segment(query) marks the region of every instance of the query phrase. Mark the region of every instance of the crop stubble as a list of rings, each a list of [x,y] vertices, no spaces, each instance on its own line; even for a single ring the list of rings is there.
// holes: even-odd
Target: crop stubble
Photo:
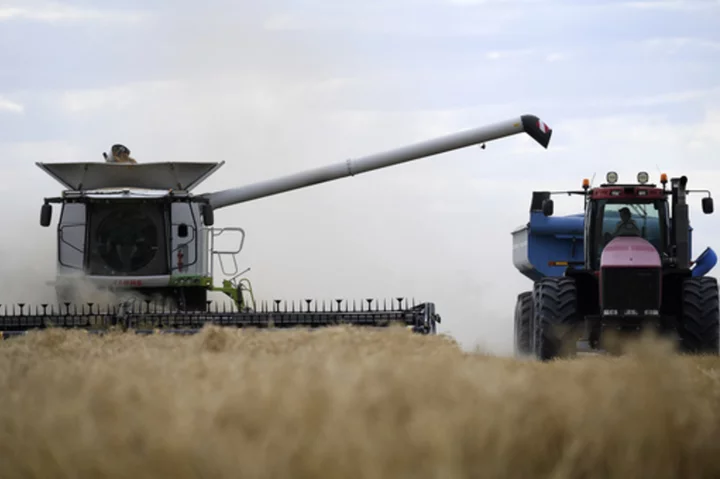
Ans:
[[[720,385],[717,359],[679,357],[659,343],[645,342],[623,357],[592,357],[546,364],[465,352],[449,338],[416,336],[402,329],[377,331],[330,328],[313,331],[245,331],[212,327],[191,338],[160,335],[146,337],[115,333],[100,337],[72,331],[46,331],[0,343],[0,470],[4,478],[106,477],[381,478],[449,478],[474,477],[541,478],[649,477],[656,478],[720,477]]]

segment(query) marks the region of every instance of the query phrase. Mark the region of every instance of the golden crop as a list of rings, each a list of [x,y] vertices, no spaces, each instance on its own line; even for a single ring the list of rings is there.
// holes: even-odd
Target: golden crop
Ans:
[[[338,328],[272,332],[211,328],[191,337],[157,335],[147,337],[116,333],[101,337],[70,331],[48,331],[0,342],[0,478],[285,478],[574,478],[687,478],[720,477],[720,359],[680,357],[651,342],[622,357],[592,357],[546,363],[463,352],[450,338],[416,336],[401,328],[378,331]]]

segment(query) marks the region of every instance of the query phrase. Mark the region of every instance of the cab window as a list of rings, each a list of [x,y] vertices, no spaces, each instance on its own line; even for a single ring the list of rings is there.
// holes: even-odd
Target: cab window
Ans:
[[[635,203],[631,202],[621,203],[605,203],[602,215],[602,228],[600,235],[602,245],[619,236],[636,236],[644,238],[652,244],[658,251],[662,251],[662,235],[660,214],[657,203]]]

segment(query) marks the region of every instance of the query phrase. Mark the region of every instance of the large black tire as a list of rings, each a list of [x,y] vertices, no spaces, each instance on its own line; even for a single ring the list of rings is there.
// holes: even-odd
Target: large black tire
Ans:
[[[174,292],[178,310],[186,312],[203,312],[207,311],[207,290],[202,287],[177,287]]]
[[[718,286],[717,279],[710,277],[694,277],[685,279],[683,283],[681,320],[679,326],[680,346],[681,352],[692,354],[709,354],[716,355],[720,353],[720,314]]]
[[[577,328],[579,323],[577,301],[577,290],[574,278],[560,277],[550,277],[539,280],[535,285],[533,291],[534,314],[533,341],[533,353],[539,359],[545,361],[560,357],[568,357],[576,355],[577,345]]]
[[[532,291],[520,293],[517,297],[514,319],[514,347],[516,355],[520,354],[525,355],[532,354],[532,334],[533,302]]]

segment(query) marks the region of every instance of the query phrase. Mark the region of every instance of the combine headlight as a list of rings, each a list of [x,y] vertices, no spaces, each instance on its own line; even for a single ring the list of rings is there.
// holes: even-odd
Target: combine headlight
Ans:
[[[649,180],[649,176],[647,172],[642,171],[640,172],[639,172],[637,176],[637,180],[640,184],[644,184],[648,182]]]
[[[618,180],[618,175],[615,171],[611,171],[607,173],[606,178],[607,183],[612,184],[616,183]]]

